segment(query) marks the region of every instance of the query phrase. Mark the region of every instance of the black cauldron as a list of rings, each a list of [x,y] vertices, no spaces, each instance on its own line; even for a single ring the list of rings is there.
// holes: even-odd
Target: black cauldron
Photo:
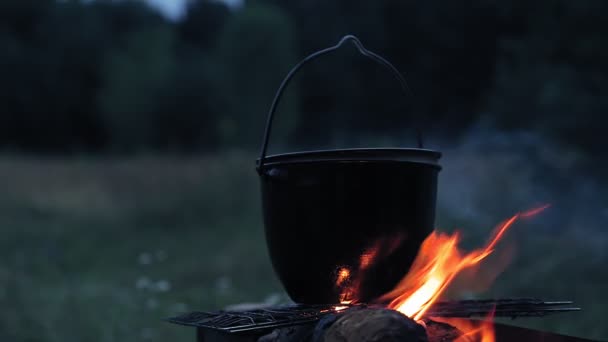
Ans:
[[[339,303],[345,287],[336,285],[338,270],[347,267],[351,272],[351,278],[357,278],[357,299],[368,302],[391,290],[408,271],[422,243],[434,228],[439,152],[423,149],[420,138],[418,148],[383,148],[331,150],[292,153],[265,156],[275,110],[285,88],[298,69],[311,60],[338,48],[348,41],[352,41],[361,53],[384,66],[394,73],[407,93],[407,86],[400,73],[385,59],[365,49],[355,36],[346,36],[336,45],[310,55],[291,70],[279,88],[270,110],[260,158],[257,162],[257,170],[260,176],[266,239],[273,266],[288,294],[295,302],[304,304]],[[363,254],[374,258],[373,262],[360,272]]]

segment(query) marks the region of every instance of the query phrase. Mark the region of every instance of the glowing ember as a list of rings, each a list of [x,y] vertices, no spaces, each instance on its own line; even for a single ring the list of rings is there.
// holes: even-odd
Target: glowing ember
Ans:
[[[370,247],[364,250],[360,255],[358,264],[353,271],[348,267],[344,266],[337,268],[335,284],[340,292],[340,303],[344,305],[353,304],[357,302],[362,278],[361,276],[378,260],[386,257],[392,254],[400,246],[404,239],[404,235],[398,234],[389,238],[383,238],[378,240]]]
[[[355,292],[354,288],[351,283],[351,270],[347,267],[341,267],[337,270],[337,274],[335,284],[338,289],[340,289],[340,295],[339,299],[341,304],[346,305],[351,304],[355,296]]]
[[[337,280],[336,278],[336,284],[337,286],[341,286],[347,281],[350,276],[350,270],[348,269],[349,268],[343,267],[338,270]]]

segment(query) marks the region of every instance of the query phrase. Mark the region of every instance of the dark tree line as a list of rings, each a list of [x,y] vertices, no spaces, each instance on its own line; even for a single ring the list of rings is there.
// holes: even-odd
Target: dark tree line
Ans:
[[[1,97],[0,148],[5,150],[54,153],[87,152],[129,152],[149,149],[187,151],[237,147],[253,148],[259,145],[266,112],[278,84],[289,68],[308,53],[333,44],[345,33],[357,34],[368,48],[389,58],[405,75],[415,96],[403,99],[397,83],[388,72],[346,48],[305,68],[280,107],[273,142],[304,146],[350,146],[387,141],[407,142],[414,126],[454,139],[479,120],[493,121],[499,128],[537,130],[553,138],[570,141],[589,153],[603,152],[601,116],[608,108],[605,92],[608,81],[608,49],[604,43],[608,33],[608,2],[588,0],[575,2],[559,0],[497,2],[484,0],[442,1],[415,1],[393,0],[357,2],[349,1],[249,0],[243,8],[233,10],[216,1],[192,1],[184,18],[172,23],[138,1],[102,1],[8,0],[0,2],[0,91]]]

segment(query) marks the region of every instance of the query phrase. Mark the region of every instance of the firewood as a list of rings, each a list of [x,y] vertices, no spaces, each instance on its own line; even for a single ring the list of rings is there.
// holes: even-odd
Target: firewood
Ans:
[[[334,323],[329,327],[324,335],[323,342],[422,342],[428,342],[425,328],[406,316],[396,311],[387,309],[377,309],[365,308],[367,309],[349,310],[346,312]]]
[[[257,342],[307,342],[311,341],[313,331],[313,327],[309,325],[304,325],[302,326],[296,326],[277,329],[266,335],[259,338]]]
[[[424,321],[427,335],[429,342],[451,342],[462,336],[462,332],[456,328],[446,323],[437,322],[432,320],[428,319]]]
[[[279,328],[260,338],[258,342],[377,342],[381,341],[396,342],[451,342],[463,335],[460,331],[451,325],[427,319],[421,324],[396,311],[382,308],[364,308],[356,307],[340,313],[327,315],[315,324],[310,324]]]

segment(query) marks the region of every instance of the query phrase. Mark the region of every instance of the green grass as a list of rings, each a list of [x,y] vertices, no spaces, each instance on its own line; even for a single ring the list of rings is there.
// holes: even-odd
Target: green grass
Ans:
[[[0,158],[0,318],[0,341],[193,341],[194,330],[161,322],[165,317],[188,310],[217,309],[233,303],[262,301],[271,295],[283,292],[272,271],[265,248],[253,154],[234,154],[215,157],[182,158],[174,157],[143,157],[124,159],[77,158],[73,159],[32,159],[7,156]],[[598,339],[608,339],[608,328],[605,324],[608,284],[606,252],[586,249],[586,243],[566,234],[558,236],[524,234],[519,230],[513,233],[518,242],[518,258],[484,297],[539,296],[548,299],[573,299],[586,309],[582,313],[557,316],[550,319],[531,319],[514,321],[518,324]]]
[[[265,251],[261,221],[257,208],[257,186],[252,162],[237,155],[219,159],[142,158],[131,160],[53,160],[3,159],[0,163],[0,187],[3,191],[0,203],[0,341],[138,341],[192,340],[193,330],[164,323],[161,319],[185,310],[216,309],[238,302],[264,300],[268,295],[282,291],[274,277]]]

